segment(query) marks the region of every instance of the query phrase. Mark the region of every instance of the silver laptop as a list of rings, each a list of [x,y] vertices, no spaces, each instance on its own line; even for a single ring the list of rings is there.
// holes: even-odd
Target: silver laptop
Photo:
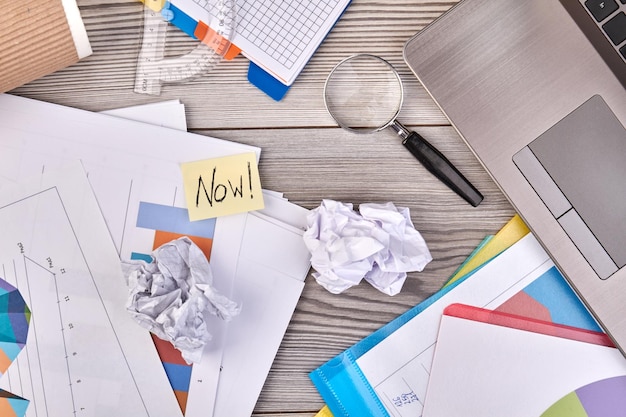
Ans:
[[[622,351],[626,353],[626,129],[626,0],[464,0],[405,43],[405,60],[551,256],[564,275]]]

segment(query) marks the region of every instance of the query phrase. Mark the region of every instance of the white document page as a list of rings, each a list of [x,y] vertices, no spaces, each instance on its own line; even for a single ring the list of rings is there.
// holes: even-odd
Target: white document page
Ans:
[[[443,316],[423,416],[447,416],[516,417],[541,416],[546,410],[565,396],[580,388],[592,383],[626,375],[626,360],[616,348],[589,343],[451,316]],[[610,403],[624,403],[623,382],[622,387],[613,400],[608,396],[597,401],[605,403],[604,413],[599,414],[588,409],[589,415],[621,415],[625,411]],[[571,415],[580,415],[570,410]]]
[[[310,255],[302,238],[303,230],[257,212],[245,213],[246,221],[243,231],[241,250],[238,256],[237,271],[231,298],[242,304],[241,314],[228,324],[222,364],[223,370],[219,382],[217,400],[213,416],[249,417],[252,413],[304,286],[304,282],[310,268]],[[292,205],[291,210],[297,207],[305,219],[306,210],[285,201],[284,205]]]
[[[193,365],[189,385],[188,395],[185,410],[185,417],[194,417],[211,416],[215,405],[225,339],[226,323],[215,317],[208,317],[207,327],[211,329],[212,339],[205,349],[201,362]],[[110,110],[101,113],[185,131],[187,130],[185,110],[184,105],[177,100],[172,100],[161,102]],[[245,222],[245,218],[232,216],[226,219],[222,219],[216,226],[216,233],[223,236],[214,237],[219,243],[223,238],[225,243],[213,245],[211,266],[213,274],[218,277],[235,277],[237,262],[236,256],[239,251],[239,240],[232,238],[237,235]],[[214,281],[214,286],[221,294],[229,294],[232,290],[232,283],[224,279]]]
[[[136,252],[147,254],[151,253],[154,241],[154,231],[136,226],[141,203],[149,203],[167,207],[185,207],[183,187],[179,163],[253,151],[260,155],[260,148],[131,121],[4,94],[0,96],[0,135],[3,139],[0,143],[0,185],[9,184],[23,176],[37,174],[75,159],[80,159],[89,175],[89,180],[121,259],[127,260]],[[214,405],[221,360],[220,339],[222,323],[216,321],[214,328],[214,343],[209,350],[210,356],[203,360],[202,366],[192,369],[192,380],[202,386],[201,395],[193,397],[201,402],[200,406],[189,408],[199,410],[197,415],[205,416],[206,410],[201,406],[207,403]],[[213,256],[211,262],[213,270],[222,271],[214,284],[219,290],[231,288],[237,264],[230,257]],[[225,232],[219,239],[222,253],[238,253],[241,242],[236,236]]]
[[[179,100],[170,100],[166,101],[109,110],[100,112],[100,113],[155,125],[165,127],[176,129],[183,131],[187,131],[187,127],[185,107]]]
[[[236,32],[231,41],[240,48],[245,56],[286,85],[291,85],[337,21],[351,0],[318,0],[314,1],[304,0],[237,0],[237,11]],[[180,9],[195,20],[210,24],[209,12],[205,9],[206,1],[200,0],[171,0],[172,4]]]
[[[5,138],[0,145],[0,184],[8,183],[22,175],[49,169],[64,160],[80,158],[89,173],[89,178],[121,257],[126,260],[134,250],[150,254],[155,233],[135,225],[140,203],[147,202],[166,206],[185,207],[178,162],[215,157],[218,153],[229,154],[261,150],[252,147],[115,118],[16,97],[5,95],[0,97],[0,134]],[[301,292],[303,283],[274,277],[262,282],[270,292],[269,297],[259,297],[254,302],[268,303],[278,310],[264,312],[263,321],[271,330],[248,336],[269,348],[263,348],[264,355],[257,357],[260,368],[250,380],[254,388],[233,402],[232,398],[221,401],[227,406],[238,403],[251,410],[255,403]],[[200,365],[193,368],[186,417],[203,416],[215,405],[218,378],[228,381],[231,370],[235,375],[233,382],[248,375],[238,366],[228,366],[229,371],[217,372],[221,365],[221,332],[215,324],[214,340],[208,347]],[[238,256],[247,215],[220,218],[216,223],[211,263],[215,277],[223,277],[215,286],[226,294],[232,286],[240,264]],[[310,267],[309,255],[296,248],[305,248],[302,239],[293,230],[288,239],[289,248],[281,257],[267,258],[278,272],[277,277],[292,276],[294,264],[299,271],[296,278],[303,282]],[[297,225],[304,226],[306,210],[275,197],[262,213],[278,218],[297,229]],[[255,352],[234,350],[227,360],[238,364]],[[244,327],[249,316],[243,313],[229,324],[239,321]],[[253,311],[254,303],[246,301],[249,311]],[[287,229],[286,225],[278,224],[276,230]]]
[[[444,309],[450,304],[460,302],[471,305],[493,309],[521,290],[553,266],[553,263],[534,237],[529,234],[482,268],[469,279],[461,283],[359,358],[356,362],[391,416],[411,417],[420,416],[422,411],[437,339],[438,327]],[[404,396],[415,400],[397,405],[392,399]]]
[[[127,293],[117,253],[81,165],[76,161],[58,172],[47,171],[28,183],[0,190],[0,261],[2,277],[20,290],[32,313],[26,347],[0,381],[2,388],[31,401],[26,416],[34,417],[122,415],[164,417],[182,415],[148,333],[140,330],[125,309]]]
[[[135,225],[141,201],[185,208],[182,178],[179,163],[249,152],[261,153],[259,148],[171,129],[14,96],[3,93],[0,97],[0,185],[28,175],[37,174],[75,159],[80,159],[87,172],[95,194],[121,258],[127,261],[133,252],[151,253],[153,234],[145,231]]]
[[[227,325],[214,319],[209,325],[214,337],[205,350],[202,362],[193,366],[185,417],[214,415],[216,401],[220,402],[220,407],[233,416],[250,414],[259,395],[303,287],[303,282],[310,268],[310,257],[300,234],[305,230],[308,210],[288,202],[280,192],[263,190],[265,206],[256,216],[272,224],[273,231],[266,235],[257,228],[246,229],[248,215],[244,213],[221,218],[216,224],[211,266],[215,277],[236,276],[240,260],[240,248],[233,243],[259,239],[266,243],[270,236],[279,237],[275,247],[283,249],[261,262],[273,262],[271,269],[277,269],[278,273],[259,274],[255,265],[256,275],[246,276],[246,267],[242,266],[237,284],[221,280],[215,284],[220,292],[243,297],[250,279],[259,282],[251,286],[265,288],[258,294],[252,294],[244,301],[236,299],[247,306],[240,315]],[[183,130],[184,108],[172,102],[165,102],[108,111],[108,114],[162,124]],[[231,398],[233,387],[245,387],[245,394],[239,393],[235,402]],[[228,335],[228,353],[222,366],[222,356]],[[244,344],[238,345],[241,338],[247,340]],[[222,380],[220,394],[216,389]]]

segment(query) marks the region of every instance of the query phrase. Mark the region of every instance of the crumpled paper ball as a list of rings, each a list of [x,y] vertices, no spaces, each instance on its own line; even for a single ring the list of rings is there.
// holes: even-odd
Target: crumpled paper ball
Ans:
[[[181,353],[186,363],[196,363],[200,361],[205,344],[212,338],[206,323],[205,314],[210,314],[229,321],[240,312],[240,306],[215,290],[212,285],[213,277],[210,265],[204,253],[187,237],[183,237],[158,247],[152,254],[153,262],[139,261],[123,264],[130,292],[126,308],[138,323],[162,339],[171,342]]]
[[[332,293],[338,294],[355,285],[364,279],[380,291],[389,295],[395,295],[400,291],[409,271],[422,271],[432,258],[425,241],[417,230],[413,226],[408,208],[397,208],[393,203],[379,204],[372,203],[359,205],[359,214],[353,210],[353,205],[325,199],[319,207],[311,211],[307,218],[307,229],[304,234],[304,241],[312,256],[311,262],[314,269],[313,275],[317,282]]]

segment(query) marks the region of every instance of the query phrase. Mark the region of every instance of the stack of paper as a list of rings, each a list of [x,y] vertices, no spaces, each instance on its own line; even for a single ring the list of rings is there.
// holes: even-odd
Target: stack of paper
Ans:
[[[600,328],[535,239],[523,225],[512,229],[510,224],[493,238],[488,238],[461,270],[472,270],[461,277],[456,276],[441,291],[312,372],[311,377],[334,416],[421,416],[430,395],[431,369],[438,342],[439,326],[445,309],[452,304],[459,303],[526,317],[560,326],[571,326],[599,333]],[[441,402],[454,403],[455,396],[447,388],[456,366],[445,364],[445,357],[438,368],[447,370],[448,374],[438,379]],[[472,379],[463,379],[462,374],[457,380],[459,391],[468,384],[480,391],[480,381],[490,375],[477,373]],[[465,342],[453,346],[448,343],[448,349],[463,357]],[[432,416],[463,415],[483,415],[467,413],[465,408],[462,413],[432,412]],[[478,267],[473,262],[489,252],[487,259],[482,258]],[[503,241],[509,247],[501,253]],[[520,225],[518,217],[511,224]],[[493,404],[483,397],[484,404]],[[497,415],[511,415],[504,412]],[[487,342],[495,339],[482,339]]]
[[[148,334],[140,331],[133,321],[128,326],[134,333],[143,335],[141,343],[127,339],[114,320],[107,331],[116,334],[122,357],[145,356],[143,366],[150,371],[138,378],[138,391],[145,396],[142,387],[151,390],[150,397],[141,397],[150,409],[144,415],[175,416],[184,407],[186,416],[207,415],[247,416],[251,414],[301,292],[310,266],[309,255],[301,237],[306,221],[307,210],[289,203],[278,193],[264,192],[265,210],[190,223],[185,207],[179,163],[242,153],[259,153],[261,149],[106,115],[96,114],[7,95],[0,97],[0,130],[3,140],[0,146],[0,185],[17,184],[21,190],[23,177],[35,176],[45,190],[58,190],[62,181],[84,181],[88,187],[64,186],[63,197],[74,200],[76,208],[67,223],[79,239],[74,247],[69,234],[67,250],[79,254],[85,238],[92,246],[95,259],[86,257],[82,275],[74,276],[75,291],[66,297],[83,300],[88,294],[100,294],[104,285],[118,297],[104,300],[103,314],[121,313],[125,320],[130,317],[124,310],[126,288],[119,266],[119,261],[146,256],[159,241],[181,235],[196,236],[205,242],[217,289],[242,305],[242,313],[227,325],[217,319],[209,324],[214,337],[207,347],[200,363],[192,367],[174,365],[166,369],[172,385],[179,389],[175,397]],[[43,232],[26,234],[33,241],[23,247],[27,254],[35,247],[46,256],[37,261],[58,275],[65,265],[52,255],[54,240],[62,232],[45,232],[66,224],[47,213],[54,204],[40,201],[32,203],[32,217],[7,222]],[[165,105],[113,112],[183,129],[180,103]],[[102,406],[93,385],[75,383],[67,388],[76,400],[71,406],[76,411],[85,404]],[[123,389],[113,377],[110,387],[111,415],[126,414],[119,411],[132,391]],[[89,337],[97,341],[84,331],[68,356],[91,359],[96,352],[84,340]],[[78,162],[84,167],[44,181],[42,175]],[[88,287],[80,284],[94,270],[105,277],[86,281],[94,283],[96,293],[87,293]],[[5,233],[0,245],[12,248],[25,239]],[[58,379],[43,381],[43,390],[53,389],[64,381]],[[81,314],[86,304],[73,304],[72,315],[89,317],[93,314]],[[90,211],[80,211],[92,189],[94,196]],[[46,332],[47,325],[37,327],[38,307],[31,304],[36,329]],[[103,225],[105,233],[91,233],[90,223]],[[34,397],[31,408],[50,406]],[[98,250],[109,255],[98,257]],[[65,293],[56,295],[64,301]]]

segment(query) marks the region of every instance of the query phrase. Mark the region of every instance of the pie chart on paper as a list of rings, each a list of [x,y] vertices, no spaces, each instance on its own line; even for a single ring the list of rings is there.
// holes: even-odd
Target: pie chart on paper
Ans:
[[[560,399],[544,412],[540,417],[623,417],[626,409],[626,376],[619,376],[598,381],[592,383],[577,389],[569,394]]]

